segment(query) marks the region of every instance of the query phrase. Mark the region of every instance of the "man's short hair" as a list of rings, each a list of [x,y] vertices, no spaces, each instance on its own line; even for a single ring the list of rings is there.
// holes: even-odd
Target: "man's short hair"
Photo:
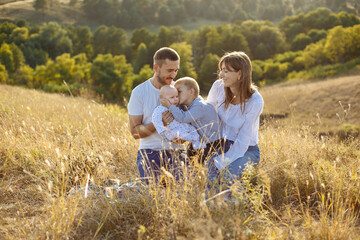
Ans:
[[[198,97],[199,95],[200,89],[198,84],[196,80],[190,77],[184,77],[179,79],[175,82],[175,86],[178,85],[182,85],[186,86],[187,89],[194,89],[195,93],[195,96]]]
[[[178,54],[174,49],[167,47],[163,47],[156,51],[153,58],[154,64],[158,64],[160,67],[166,59],[168,59],[172,61],[176,61],[180,59],[179,55]]]

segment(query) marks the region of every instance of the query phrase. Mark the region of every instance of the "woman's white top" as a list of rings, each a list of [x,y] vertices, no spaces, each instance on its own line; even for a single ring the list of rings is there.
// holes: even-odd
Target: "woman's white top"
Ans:
[[[224,85],[222,80],[215,81],[210,90],[207,98],[207,102],[213,105],[217,111],[220,119],[223,138],[234,141],[234,143],[226,153],[221,154],[214,158],[214,162],[217,168],[221,170],[239,158],[244,156],[249,146],[254,146],[258,144],[258,134],[260,114],[262,113],[264,102],[262,97],[258,91],[256,90],[250,98],[245,102],[245,112],[241,110],[240,104],[235,105],[231,104],[225,110],[225,94]]]

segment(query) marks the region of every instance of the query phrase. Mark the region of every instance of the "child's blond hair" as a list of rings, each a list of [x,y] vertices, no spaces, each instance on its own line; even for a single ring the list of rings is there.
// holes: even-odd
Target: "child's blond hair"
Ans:
[[[199,95],[200,89],[198,84],[196,80],[190,77],[184,77],[179,79],[175,82],[175,86],[182,85],[186,86],[188,90],[189,89],[194,89],[195,93],[195,96],[198,97]]]

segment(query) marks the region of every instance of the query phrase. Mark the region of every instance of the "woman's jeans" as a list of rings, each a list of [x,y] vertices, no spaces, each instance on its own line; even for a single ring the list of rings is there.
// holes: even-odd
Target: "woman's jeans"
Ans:
[[[256,146],[249,146],[248,150],[246,152],[243,157],[238,158],[223,170],[221,175],[223,179],[223,180],[232,181],[241,178],[242,174],[245,169],[245,167],[249,164],[257,165],[259,163],[260,159],[260,151],[258,145],[254,145]],[[208,167],[208,179],[211,183],[212,182],[220,177],[220,172],[215,165],[213,160],[212,158],[209,162]],[[233,143],[233,141],[226,140],[225,145],[225,150],[224,152],[228,151]]]

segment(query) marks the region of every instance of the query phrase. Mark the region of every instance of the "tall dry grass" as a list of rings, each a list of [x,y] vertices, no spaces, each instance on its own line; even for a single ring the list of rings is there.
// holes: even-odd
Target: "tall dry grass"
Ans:
[[[319,138],[313,135],[311,126],[294,124],[284,126],[281,122],[265,121],[261,127],[260,134],[261,163],[255,168],[249,168],[241,180],[233,184],[234,199],[230,202],[214,192],[207,193],[206,169],[196,165],[196,170],[176,184],[169,174],[163,173],[169,185],[165,188],[155,182],[147,186],[140,186],[140,191],[128,189],[121,199],[114,197],[110,199],[101,194],[84,198],[84,191],[70,196],[66,193],[75,185],[83,186],[88,182],[104,186],[109,178],[115,178],[123,182],[135,181],[136,177],[136,152],[138,144],[130,135],[127,124],[127,116],[125,110],[113,105],[103,105],[79,98],[66,97],[0,85],[0,239],[359,239],[360,143],[356,139],[340,142],[331,138]],[[214,199],[206,202],[207,194]]]
[[[355,75],[320,81],[288,82],[281,84],[262,88],[261,90],[265,103],[264,114],[288,114],[289,118],[284,122],[288,125],[298,124],[300,123],[310,126],[315,130],[326,131],[336,131],[339,126],[344,123],[354,124],[360,126],[360,75]]]

